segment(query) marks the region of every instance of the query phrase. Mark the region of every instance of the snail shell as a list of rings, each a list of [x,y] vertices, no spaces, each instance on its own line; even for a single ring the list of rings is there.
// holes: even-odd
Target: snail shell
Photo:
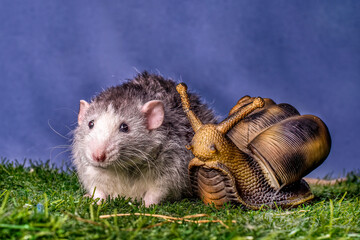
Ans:
[[[331,139],[327,127],[318,117],[311,115],[300,115],[298,111],[292,106],[288,104],[276,104],[270,99],[264,99],[265,103],[264,107],[254,111],[242,120],[229,131],[227,135],[235,144],[238,148],[257,159],[264,170],[270,175],[271,185],[277,189],[283,186],[296,182],[319,166],[325,160],[329,153],[331,145]],[[238,106],[238,110],[247,105],[253,98],[246,97],[246,101]]]

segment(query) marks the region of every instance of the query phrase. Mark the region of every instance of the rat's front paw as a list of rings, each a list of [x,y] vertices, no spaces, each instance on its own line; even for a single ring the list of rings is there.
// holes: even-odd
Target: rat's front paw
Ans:
[[[94,194],[94,197],[93,195],[88,193],[83,196],[86,197],[91,198],[97,201],[96,202],[99,206],[101,203],[103,199],[105,201],[107,197],[106,194],[105,194],[100,191],[96,190]]]
[[[92,198],[92,195],[88,193],[87,192],[84,196],[83,194],[83,197],[90,198]]]
[[[143,200],[145,204],[145,207],[150,207],[151,205],[155,205],[159,204],[164,197],[164,195],[162,191],[156,190],[148,190],[145,195]]]

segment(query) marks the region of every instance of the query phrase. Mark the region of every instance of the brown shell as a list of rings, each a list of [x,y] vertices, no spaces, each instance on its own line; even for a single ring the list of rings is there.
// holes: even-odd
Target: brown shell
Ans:
[[[325,160],[329,153],[331,144],[330,136],[327,127],[318,117],[311,115],[304,115],[300,116],[297,110],[292,106],[288,104],[276,104],[268,98],[264,107],[256,110],[250,114],[230,130],[227,135],[238,148],[247,153],[260,162],[265,171],[270,174],[271,181],[271,185],[276,188],[290,184],[299,180],[317,167]]]

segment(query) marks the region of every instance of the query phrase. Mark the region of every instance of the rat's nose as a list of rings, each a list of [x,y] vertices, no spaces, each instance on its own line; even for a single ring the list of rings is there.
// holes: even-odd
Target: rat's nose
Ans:
[[[99,151],[101,152],[94,152],[92,155],[93,160],[97,162],[104,162],[106,158],[106,153],[103,151]]]

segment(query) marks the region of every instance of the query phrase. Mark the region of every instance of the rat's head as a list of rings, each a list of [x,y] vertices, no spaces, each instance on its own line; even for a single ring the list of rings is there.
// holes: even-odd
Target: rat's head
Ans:
[[[81,167],[84,164],[105,168],[109,166],[123,168],[133,167],[137,168],[141,165],[149,164],[148,161],[156,151],[160,141],[153,132],[162,125],[164,118],[164,106],[162,101],[157,100],[153,100],[143,103],[135,101],[131,102],[125,102],[122,104],[94,99],[91,103],[81,100],[78,116],[78,126],[75,132],[73,147],[73,153],[75,164]]]

